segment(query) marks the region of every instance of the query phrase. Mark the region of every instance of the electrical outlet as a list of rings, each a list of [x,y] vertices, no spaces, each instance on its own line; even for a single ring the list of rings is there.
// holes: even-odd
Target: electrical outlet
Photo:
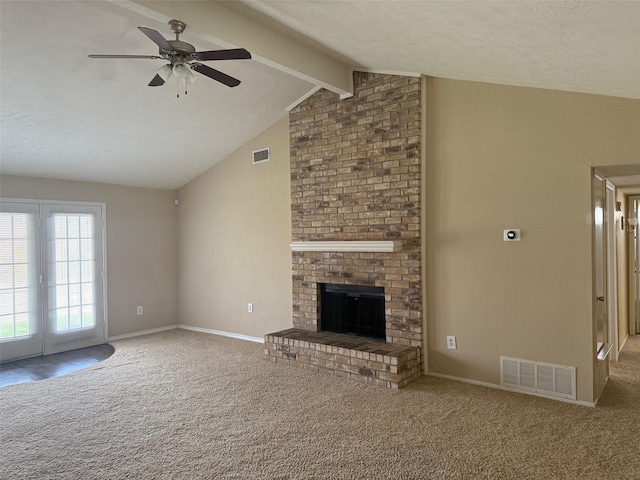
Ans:
[[[253,313],[253,305],[252,303],[248,303],[247,312],[249,313]]]
[[[457,349],[456,337],[454,336],[448,336],[446,337],[447,341],[447,348],[450,349]]]
[[[143,306],[138,306],[137,309],[137,315],[139,316],[143,315]]]

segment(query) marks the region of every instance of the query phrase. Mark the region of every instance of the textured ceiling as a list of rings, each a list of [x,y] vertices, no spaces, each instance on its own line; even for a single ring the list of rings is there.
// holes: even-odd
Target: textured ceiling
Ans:
[[[309,78],[254,60],[215,62],[215,67],[242,80],[242,85],[231,89],[200,75],[187,96],[176,98],[174,81],[159,88],[146,87],[162,61],[87,59],[88,53],[157,54],[156,46],[135,27],[142,25],[158,30],[167,38],[173,38],[166,24],[169,6],[184,12],[188,1],[162,2],[164,14],[149,14],[155,2],[57,1],[0,1],[0,126],[1,144],[0,173],[165,188],[179,188],[284,116],[287,107],[314,87]],[[432,76],[635,98],[640,98],[640,2],[438,1],[300,1],[213,2],[230,8],[293,38],[288,45],[306,44],[349,66],[389,72],[413,72]],[[234,31],[234,38],[224,38],[202,28],[189,27],[181,38],[202,50],[246,46],[236,39],[257,32]]]
[[[3,1],[1,5],[1,116],[0,131],[2,136],[0,173],[162,188],[178,188],[222,159],[285,115],[285,108],[309,90],[313,85],[252,60],[209,62],[214,67],[241,80],[240,86],[230,88],[198,74],[187,95],[176,98],[177,82],[172,78],[162,87],[147,87],[163,60],[88,59],[89,53],[157,55],[158,48],[136,28],[140,25],[158,30],[168,39],[175,38],[167,25],[110,2],[34,1]],[[224,48],[209,42],[188,27],[181,38],[201,50]]]
[[[258,0],[242,2],[243,6],[258,11],[285,26],[318,42],[349,59],[354,66],[400,72],[413,72],[439,77],[635,98],[640,98],[640,1],[409,1],[405,0],[293,1]]]

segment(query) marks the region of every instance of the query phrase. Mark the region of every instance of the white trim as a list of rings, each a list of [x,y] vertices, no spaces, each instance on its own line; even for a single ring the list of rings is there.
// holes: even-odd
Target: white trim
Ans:
[[[427,247],[428,243],[427,238],[427,214],[426,210],[427,186],[427,158],[426,154],[427,148],[427,81],[426,76],[421,76],[420,82],[421,86],[421,143],[420,147],[421,163],[421,187],[420,185],[421,199],[421,238],[426,240],[421,241],[421,265],[423,274],[422,279],[421,291],[422,295],[422,330],[423,344],[422,346],[424,354],[422,355],[423,361],[422,372],[429,372],[428,357],[428,322],[427,317],[430,305],[428,303],[428,295],[429,291],[427,286],[426,273],[428,270],[427,260],[428,256]]]
[[[26,198],[4,197],[0,197],[0,203],[21,203],[57,205],[68,206],[66,205],[79,206],[103,206],[106,210],[106,202],[90,201],[78,201],[58,200],[38,199]]]
[[[424,74],[417,72],[410,72],[390,70],[378,69],[358,68],[354,70],[362,72],[378,74],[391,75],[403,76],[412,77],[420,77]]]
[[[292,242],[290,245],[292,251],[298,251],[307,252],[311,251],[328,252],[396,252],[401,251],[402,243],[399,241],[308,241],[304,242]]]
[[[589,407],[595,407],[595,403],[575,400],[559,397],[546,395],[539,393],[515,389],[491,383],[442,374],[431,372],[427,372],[425,375],[471,384],[515,393],[519,393],[536,396],[553,400]]]
[[[150,334],[176,329],[181,329],[222,336],[258,343],[264,343],[264,339],[259,337],[255,337],[236,333],[198,327],[181,324],[175,324],[173,325],[146,330],[110,337],[109,336],[108,341],[115,341]]]
[[[339,95],[340,100],[344,100],[353,97],[353,73],[356,71],[367,73],[372,73],[390,75],[394,75],[412,77],[423,77],[422,73],[414,72],[406,72],[389,70],[375,69],[358,68],[350,70],[350,79],[351,87],[349,92],[341,93]],[[321,89],[326,88],[335,93],[335,91],[322,85],[316,85],[310,90],[286,108],[286,111],[289,112],[298,105]]]
[[[607,279],[607,308],[608,326],[609,330],[608,335],[608,343],[616,346],[611,352],[611,361],[618,361],[618,334],[619,314],[618,310],[617,261],[617,244],[618,234],[617,225],[618,225],[615,207],[617,196],[616,187],[608,180],[606,180],[605,198],[606,216],[607,220],[606,229],[606,235]]]
[[[355,70],[351,67],[348,72],[348,81],[349,89],[345,92],[341,92],[339,95],[340,100],[344,100],[353,97],[355,93],[354,89],[354,85],[353,76]]]
[[[238,339],[258,343],[264,343],[264,339],[259,337],[254,337],[236,333],[198,327],[181,324],[177,326],[180,330],[181,329],[216,335]]]
[[[108,252],[107,241],[107,205],[104,201],[102,208],[102,216],[101,220],[102,224],[102,251],[103,258],[102,273],[103,317],[103,337],[105,342],[107,341],[109,324],[108,311],[108,276],[107,267],[108,261],[107,256]]]
[[[289,112],[296,107],[301,103],[310,97],[321,89],[322,87],[317,85],[310,90],[299,98],[286,108],[286,111]]]
[[[109,337],[107,341],[115,341],[130,338],[136,337],[149,334],[176,329],[178,328],[178,324],[162,327],[140,331]]]

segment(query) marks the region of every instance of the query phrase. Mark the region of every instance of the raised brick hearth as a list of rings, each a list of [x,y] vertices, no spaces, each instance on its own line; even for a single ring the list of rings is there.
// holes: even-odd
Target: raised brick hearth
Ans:
[[[392,241],[399,246],[390,252],[344,251],[292,251],[293,285],[293,329],[265,336],[267,355],[280,362],[296,362],[304,366],[391,387],[401,387],[420,375],[423,334],[421,236],[421,84],[420,78],[357,72],[354,76],[354,97],[342,100],[332,92],[321,89],[290,111],[292,239],[294,243],[325,241]],[[341,340],[328,332],[320,332],[318,295],[320,283],[345,284],[384,287],[386,342],[347,336]],[[372,347],[392,354],[374,353]]]
[[[367,339],[328,332],[313,332],[297,329],[290,329],[265,335],[265,352],[269,360],[329,374],[353,379],[391,388],[401,388],[419,377],[421,373],[420,360],[420,349],[416,347],[406,347],[372,339]]]

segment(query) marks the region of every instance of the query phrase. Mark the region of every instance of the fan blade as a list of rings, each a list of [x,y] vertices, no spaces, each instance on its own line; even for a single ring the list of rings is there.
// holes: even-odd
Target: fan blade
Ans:
[[[153,79],[152,79],[148,85],[149,86],[155,87],[156,86],[162,86],[165,82],[157,73]]]
[[[159,56],[143,55],[117,55],[105,54],[107,55],[99,54],[91,54],[87,56],[90,58],[117,58],[140,59],[160,59],[163,58]]]
[[[173,52],[174,49],[171,45],[160,33],[155,30],[145,27],[138,27],[139,30],[160,47],[161,50],[168,52]]]
[[[251,59],[251,54],[246,49],[240,48],[235,49],[219,50],[196,52],[194,55],[196,59],[201,61],[220,60]]]
[[[222,83],[230,87],[234,87],[240,84],[240,80],[234,78],[219,71],[202,64],[193,64],[192,69],[206,76]]]

